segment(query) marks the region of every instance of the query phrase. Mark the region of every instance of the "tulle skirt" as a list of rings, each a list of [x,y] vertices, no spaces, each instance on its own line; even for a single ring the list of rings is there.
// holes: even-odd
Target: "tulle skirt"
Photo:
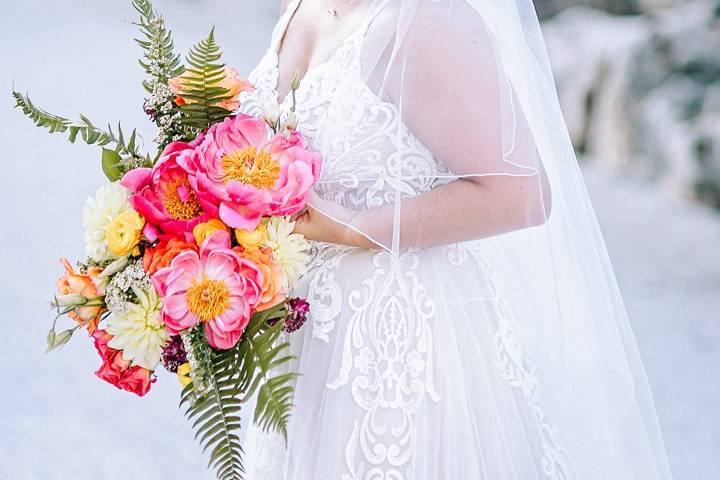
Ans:
[[[300,372],[287,443],[277,435],[267,435],[251,427],[246,440],[247,477],[252,480],[401,480],[525,480],[546,479],[668,479],[660,433],[655,424],[651,398],[636,394],[635,388],[648,389],[643,379],[631,378],[578,357],[576,364],[539,342],[532,329],[523,327],[537,314],[531,295],[518,297],[503,286],[522,272],[496,261],[497,240],[489,240],[413,252],[395,258],[388,254],[320,244],[310,273],[303,278],[295,294],[309,298],[312,310],[307,326],[287,338],[297,359],[291,367]]]

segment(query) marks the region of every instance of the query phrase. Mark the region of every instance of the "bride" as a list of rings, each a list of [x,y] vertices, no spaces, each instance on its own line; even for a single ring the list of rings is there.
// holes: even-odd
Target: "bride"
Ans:
[[[241,111],[258,116],[275,109],[294,116],[314,148],[324,154],[323,172],[306,212],[298,217],[295,228],[313,242],[313,263],[294,293],[309,299],[312,313],[306,327],[289,338],[300,374],[287,441],[252,429],[247,436],[248,478],[262,480],[397,480],[670,479],[670,473],[649,388],[608,258],[561,115],[538,23],[530,0],[289,0],[284,3],[269,49],[250,77],[257,90],[243,94]],[[291,84],[297,71],[301,80],[296,91]]]

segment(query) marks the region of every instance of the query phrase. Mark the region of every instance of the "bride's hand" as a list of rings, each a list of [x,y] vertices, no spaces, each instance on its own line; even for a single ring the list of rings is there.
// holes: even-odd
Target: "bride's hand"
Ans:
[[[371,249],[378,249],[377,245],[372,242],[367,238],[354,230],[343,224],[335,221],[329,217],[321,213],[316,209],[308,205],[305,211],[295,217],[295,225],[294,232],[304,235],[307,240],[345,245]]]

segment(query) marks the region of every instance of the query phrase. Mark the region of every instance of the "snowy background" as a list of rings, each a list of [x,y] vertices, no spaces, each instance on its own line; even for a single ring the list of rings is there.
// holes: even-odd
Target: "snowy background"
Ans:
[[[172,376],[163,373],[149,396],[140,399],[93,378],[98,359],[90,342],[76,339],[60,353],[43,355],[44,340],[52,315],[45,300],[50,297],[61,268],[56,259],[61,253],[72,259],[83,257],[80,210],[84,200],[103,180],[97,148],[69,144],[34,127],[13,107],[9,92],[13,84],[48,110],[73,117],[79,110],[99,124],[121,120],[128,127],[137,125],[149,143],[153,135],[142,111],[141,69],[134,68],[139,48],[132,43],[134,14],[129,1],[49,0],[1,0],[0,29],[0,87],[8,93],[0,103],[0,144],[4,146],[0,203],[3,207],[0,240],[0,312],[4,328],[0,354],[0,480],[40,480],[211,479],[188,425],[177,409],[178,384]],[[654,389],[672,463],[677,480],[716,480],[720,476],[720,215],[709,208],[677,197],[648,180],[624,175],[602,164],[586,168],[587,179]],[[226,61],[247,72],[264,52],[277,11],[274,0],[155,0],[175,32],[177,46],[183,52],[215,23]]]

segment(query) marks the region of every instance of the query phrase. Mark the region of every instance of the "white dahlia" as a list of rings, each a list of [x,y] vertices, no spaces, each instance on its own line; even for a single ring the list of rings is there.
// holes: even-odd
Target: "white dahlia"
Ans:
[[[118,183],[111,183],[99,188],[97,192],[86,200],[83,212],[83,218],[85,249],[87,255],[97,261],[112,259],[117,257],[108,249],[106,237],[109,224],[120,214],[131,209],[128,202],[129,191]]]
[[[309,253],[310,249],[310,244],[301,234],[293,233],[295,222],[291,221],[289,217],[272,217],[268,222],[266,226],[268,235],[268,239],[265,243],[266,246],[271,248],[275,259],[280,265],[286,276],[286,280],[285,289],[294,288],[297,284],[298,279],[304,274],[306,268],[310,257]]]
[[[152,286],[144,288],[133,286],[132,289],[138,300],[134,303],[128,303],[124,311],[112,314],[108,319],[106,330],[113,338],[107,343],[110,347],[119,350],[123,350],[123,358],[146,369],[153,370],[157,367],[160,361],[163,348],[170,336],[163,324],[160,315],[162,304],[155,290]]]

